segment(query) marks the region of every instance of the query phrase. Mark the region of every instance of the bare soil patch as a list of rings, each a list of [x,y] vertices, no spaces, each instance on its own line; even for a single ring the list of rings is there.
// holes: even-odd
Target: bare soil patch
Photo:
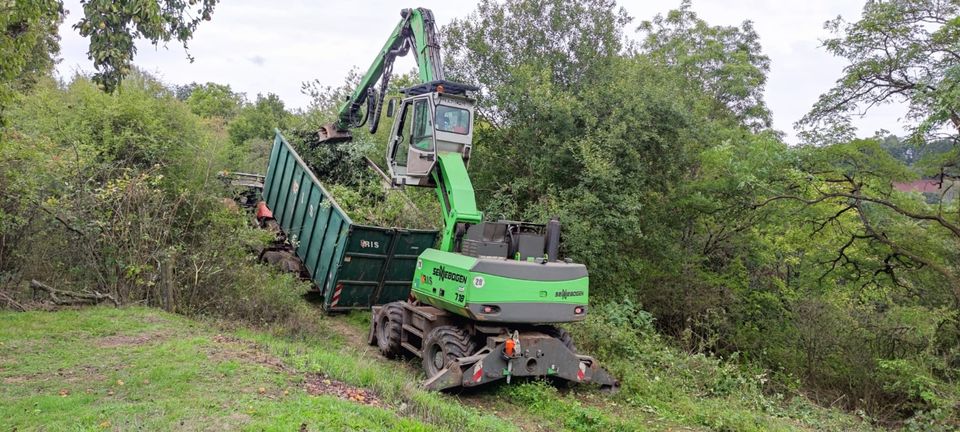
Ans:
[[[278,358],[262,351],[257,347],[255,343],[229,336],[218,334],[211,338],[212,341],[217,343],[222,348],[210,354],[210,359],[220,362],[231,360],[235,360],[263,365],[282,372],[291,373],[295,371],[288,367]]]
[[[151,342],[163,340],[167,339],[171,336],[171,332],[155,332],[153,333],[148,333],[132,335],[117,335],[100,338],[97,340],[96,345],[101,348],[115,348],[125,346],[131,346],[142,345]]]
[[[1,382],[5,385],[16,385],[28,383],[54,382],[64,384],[82,382],[87,383],[105,381],[107,378],[98,366],[82,365],[72,369],[65,369],[61,368],[54,372],[19,375],[4,377]]]
[[[379,397],[373,391],[353,386],[337,380],[331,379],[325,375],[316,374],[312,374],[307,376],[304,387],[308,394],[313,395],[331,395],[343,399],[371,406],[383,407],[385,405]]]

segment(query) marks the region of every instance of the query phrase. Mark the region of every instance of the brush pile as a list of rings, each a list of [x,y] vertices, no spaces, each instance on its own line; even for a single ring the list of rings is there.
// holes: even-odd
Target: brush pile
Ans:
[[[336,144],[321,144],[315,132],[296,130],[288,133],[288,140],[343,210],[357,223],[368,225],[422,229],[436,229],[440,219],[438,206],[431,190],[413,191],[388,188],[384,180],[366,164],[365,155],[369,150],[369,145],[358,141]]]

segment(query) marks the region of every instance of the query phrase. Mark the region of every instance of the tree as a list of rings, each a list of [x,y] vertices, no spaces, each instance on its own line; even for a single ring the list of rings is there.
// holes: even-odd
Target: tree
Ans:
[[[645,36],[641,46],[643,53],[663,65],[677,70],[694,87],[712,96],[720,106],[733,113],[744,124],[755,130],[769,128],[772,123],[771,114],[763,100],[763,92],[770,66],[770,59],[762,53],[758,35],[750,21],[744,21],[740,27],[730,26],[711,26],[692,12],[690,0],[684,0],[679,9],[670,11],[666,16],[658,15],[651,20],[642,22],[637,29]]]
[[[829,229],[837,229],[836,245],[820,263],[825,269],[820,278],[833,277],[854,282],[860,286],[889,286],[903,290],[900,295],[921,295],[927,305],[960,304],[960,273],[954,263],[960,252],[956,246],[960,239],[960,214],[943,205],[931,206],[895,189],[891,182],[911,180],[917,176],[894,158],[875,140],[858,140],[821,148],[806,149],[795,174],[783,193],[768,198],[762,205],[779,200],[795,201],[807,208],[817,209],[807,216],[815,228],[814,235]],[[928,271],[941,280],[934,283],[920,281]]]
[[[219,0],[148,0],[142,1],[126,0],[122,1],[108,0],[82,0],[84,17],[73,26],[83,37],[90,37],[88,56],[98,71],[92,78],[108,92],[114,91],[125,76],[130,73],[132,60],[136,52],[135,40],[140,39],[148,40],[155,46],[175,40],[181,43],[185,49],[201,21],[209,21],[216,5]],[[188,53],[188,59],[194,60]]]
[[[854,131],[849,122],[850,115],[867,113],[874,106],[895,102],[906,102],[910,108],[908,116],[913,122],[911,133],[915,143],[919,143],[944,127],[951,128],[954,138],[960,130],[960,22],[960,3],[955,0],[904,0],[872,1],[866,3],[859,21],[851,23],[840,17],[826,23],[826,27],[837,36],[823,43],[827,51],[849,61],[842,76],[831,90],[821,96],[810,112],[796,125],[805,141],[822,144],[836,143],[851,140]]]
[[[496,126],[512,121],[523,121],[523,111],[528,111],[521,95],[529,91],[527,80],[537,80],[537,85],[554,87],[560,90],[574,90],[599,77],[597,65],[624,51],[623,27],[632,20],[623,8],[618,8],[613,0],[592,0],[577,2],[558,0],[540,0],[499,2],[484,0],[478,4],[476,11],[466,18],[453,20],[443,31],[446,67],[454,79],[482,86],[483,90],[479,100],[479,105],[485,120]]]
[[[59,50],[59,39],[57,28],[64,16],[62,2],[55,0],[26,1],[22,0],[1,0],[0,5],[0,127],[4,122],[3,112],[14,96],[16,92],[25,90],[34,84],[38,78],[49,72],[54,64],[54,59]]]
[[[192,87],[189,96],[185,98],[187,104],[194,113],[202,117],[219,117],[228,120],[232,119],[238,112],[244,103],[244,95],[241,93],[235,93],[229,85],[225,85],[209,82],[205,84],[193,84],[183,87]]]
[[[254,103],[244,106],[228,127],[228,131],[231,142],[240,146],[248,140],[256,138],[269,139],[273,137],[274,128],[285,128],[290,117],[289,113],[285,109],[284,102],[275,94],[269,93],[265,96],[258,94]]]
[[[849,125],[849,115],[867,111],[879,104],[903,101],[909,105],[909,118],[914,121],[911,136],[914,143],[921,143],[946,126],[954,130],[950,134],[955,142],[960,132],[960,52],[960,3],[952,0],[894,0],[868,2],[859,21],[850,24],[839,17],[825,25],[838,36],[823,42],[828,51],[849,61],[836,85],[821,97],[810,112],[797,124],[807,141],[829,145],[831,140],[849,138],[854,131]],[[788,196],[810,205],[827,202],[842,203],[837,215],[848,213],[857,215],[847,248],[864,241],[883,257],[883,265],[872,272],[874,276],[887,274],[893,283],[899,284],[898,270],[931,269],[943,278],[943,286],[949,287],[956,304],[960,304],[960,275],[951,263],[942,259],[952,253],[917,241],[922,237],[908,229],[896,237],[894,227],[906,224],[938,231],[955,241],[960,240],[960,215],[943,205],[933,208],[905,199],[892,188],[890,182],[909,174],[873,141],[855,141],[830,146],[822,153],[826,159],[814,158],[808,171],[820,186],[811,197]],[[938,154],[940,178],[956,177],[960,159],[957,150]],[[834,265],[851,261],[842,247]]]

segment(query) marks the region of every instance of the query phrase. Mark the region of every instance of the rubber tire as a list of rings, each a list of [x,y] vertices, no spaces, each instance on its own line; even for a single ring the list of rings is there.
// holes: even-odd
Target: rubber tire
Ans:
[[[391,303],[384,306],[378,319],[376,327],[376,334],[377,345],[381,354],[388,358],[394,358],[402,355],[401,336],[403,317],[403,307],[395,303]]]
[[[453,326],[437,326],[425,338],[422,347],[422,364],[428,378],[432,377],[448,366],[453,360],[473,354],[476,350],[476,345],[468,332],[464,329]],[[438,368],[435,362],[435,357],[438,351],[442,353],[443,359],[443,366]]]
[[[551,326],[545,326],[539,329],[539,330],[548,335],[555,338],[560,340],[563,345],[572,352],[576,353],[577,351],[571,335],[564,329],[559,327]]]

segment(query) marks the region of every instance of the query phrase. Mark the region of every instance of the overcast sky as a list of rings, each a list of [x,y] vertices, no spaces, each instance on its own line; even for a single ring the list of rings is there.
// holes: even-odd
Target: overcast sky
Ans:
[[[328,85],[340,85],[352,66],[367,67],[399,19],[402,3],[386,0],[292,0],[286,1],[224,0],[216,9],[212,21],[201,24],[190,44],[190,51],[196,60],[190,63],[179,45],[171,43],[167,49],[141,43],[134,63],[171,84],[212,81],[227,84],[252,98],[258,93],[277,93],[289,107],[304,107],[309,99],[300,92],[302,82],[317,79]],[[737,25],[745,20],[753,20],[765,53],[771,58],[771,68],[765,94],[777,129],[786,132],[788,143],[795,140],[793,125],[839,77],[844,63],[821,49],[819,41],[829,36],[822,23],[839,15],[851,20],[859,18],[863,0],[817,0],[795,1],[761,0],[694,0],[693,11],[712,25]],[[77,71],[87,73],[93,72],[92,62],[86,58],[87,42],[70,27],[79,20],[82,9],[78,0],[65,0],[69,13],[62,27],[62,60],[57,69],[67,79]],[[899,134],[904,130],[899,124],[905,110],[902,106],[883,106],[856,120],[860,135],[869,136],[881,128]],[[679,6],[680,0],[632,0],[619,2],[634,19],[630,32],[642,21]],[[474,10],[472,2],[423,0],[409,5],[431,8],[441,26]],[[415,65],[409,56],[396,64],[395,71],[410,71]]]

